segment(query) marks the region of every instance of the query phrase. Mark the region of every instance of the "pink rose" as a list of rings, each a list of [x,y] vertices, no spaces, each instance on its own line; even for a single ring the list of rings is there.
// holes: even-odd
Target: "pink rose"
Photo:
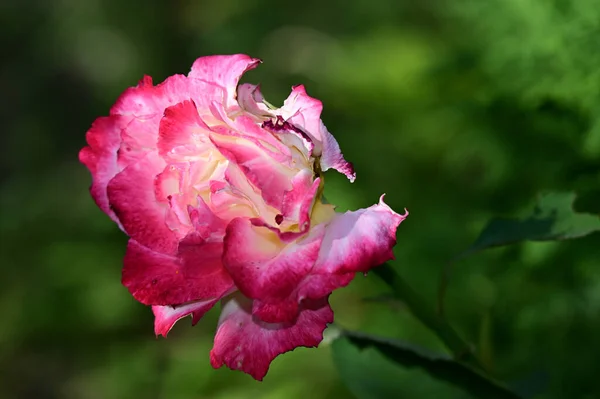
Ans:
[[[322,202],[323,172],[333,168],[354,180],[352,165],[344,160],[338,144],[320,120],[322,102],[308,96],[303,86],[296,86],[281,108],[274,108],[265,102],[257,86],[237,83],[244,72],[257,66],[261,61],[244,55],[202,57],[195,61],[188,76],[174,75],[155,87],[148,75],[135,87],[125,90],[107,116],[98,118],[87,133],[88,146],[80,151],[80,159],[93,174],[91,193],[98,206],[130,237],[124,262],[122,282],[139,302],[153,307],[156,334],[166,336],[176,321],[191,314],[193,325],[220,300],[224,304],[210,357],[213,367],[225,366],[243,371],[261,381],[275,356],[300,346],[314,347],[320,343],[324,329],[334,318],[327,298],[334,289],[348,285],[355,275],[392,258],[396,228],[408,214],[398,215],[383,202],[354,212],[335,213],[333,206]]]

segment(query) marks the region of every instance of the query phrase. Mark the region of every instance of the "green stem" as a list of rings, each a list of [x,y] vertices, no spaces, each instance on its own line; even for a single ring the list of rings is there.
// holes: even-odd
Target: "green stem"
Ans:
[[[391,265],[386,263],[373,269],[372,272],[379,276],[384,282],[392,288],[394,296],[405,303],[412,313],[418,319],[426,326],[433,331],[453,354],[456,359],[468,364],[478,369],[483,370],[481,363],[474,354],[471,346],[463,340],[453,328],[429,306],[421,296],[410,287],[407,283],[394,269]]]

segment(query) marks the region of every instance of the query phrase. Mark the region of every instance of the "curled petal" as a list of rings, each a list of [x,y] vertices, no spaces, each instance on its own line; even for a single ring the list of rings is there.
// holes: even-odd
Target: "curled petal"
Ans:
[[[162,171],[155,177],[154,182],[155,197],[158,202],[168,203],[170,197],[174,195],[179,194],[181,186],[184,184],[184,178],[186,171],[187,164],[182,163],[178,164],[168,164],[163,171]]]
[[[333,322],[333,313],[326,298],[312,301],[306,301],[301,304],[301,309],[295,322],[273,324],[265,323],[253,317],[251,312],[252,302],[237,295],[224,303],[213,347],[210,354],[211,365],[216,369],[224,365],[232,369],[242,371],[261,381],[266,374],[273,359],[279,355],[301,346],[306,347],[316,347],[322,340],[324,331],[328,323]]]
[[[315,143],[315,147],[313,151],[315,156],[321,156],[320,162],[323,172],[331,168],[347,176],[352,183],[356,176],[351,163],[347,162],[342,155],[339,145],[335,139],[328,131],[320,118],[322,110],[322,102],[307,95],[304,85],[294,86],[291,94],[285,101],[283,107],[278,110],[286,121],[301,129],[309,135]]]
[[[292,91],[280,109],[284,120],[292,123],[301,128],[314,138],[318,142],[324,141],[321,135],[320,123],[323,106],[320,100],[310,97],[307,93],[304,85],[293,86]],[[320,155],[319,151],[316,155]]]
[[[228,227],[225,239],[223,262],[242,293],[254,300],[253,314],[264,321],[271,322],[292,321],[297,314],[297,305],[306,298],[314,299],[328,295],[334,290],[350,283],[357,272],[366,272],[371,268],[393,258],[392,249],[396,241],[395,235],[397,227],[408,214],[399,215],[385,204],[382,197],[379,204],[358,211],[335,215],[325,223],[313,225],[307,234],[293,241],[285,242],[274,230],[254,220],[235,219]]]
[[[408,216],[408,211],[401,215],[394,212],[388,205],[384,203],[382,194],[379,203],[368,208],[336,215],[327,225],[324,233],[318,258],[314,267],[309,276],[298,286],[298,294],[300,298],[315,298],[328,294],[335,289],[347,285],[353,278],[356,272],[367,272],[372,268],[394,258],[392,249],[396,243],[396,230],[399,224]]]
[[[168,332],[170,331],[176,322],[185,317],[191,315],[192,317],[192,325],[196,325],[201,318],[214,306],[219,299],[214,299],[195,301],[181,305],[171,306],[151,306],[155,317],[154,327],[156,336],[160,335],[167,337]]]
[[[259,85],[256,85],[245,83],[238,86],[237,91],[237,99],[242,109],[261,120],[268,118],[272,115],[268,106],[264,102],[264,98],[261,93]]]
[[[240,78],[245,72],[254,68],[262,61],[243,54],[237,54],[235,55],[217,55],[198,58],[193,64],[190,72],[187,77],[208,82],[224,89],[225,93],[225,99],[217,99],[224,102],[224,108],[227,109],[237,103],[235,100],[237,86]]]
[[[154,87],[151,76],[144,76],[137,86],[128,88],[118,99],[110,111],[110,115],[129,115],[137,117],[149,116],[157,114],[162,115],[165,109],[170,106],[190,98],[190,84],[187,78],[182,75],[172,75],[163,82]],[[155,134],[159,133],[156,130]]]
[[[95,120],[90,129],[86,134],[86,138],[88,145],[81,150],[79,154],[79,159],[90,171],[92,175],[92,183],[90,190],[92,196],[98,207],[110,217],[114,221],[120,225],[117,217],[110,207],[107,192],[107,187],[109,182],[115,175],[121,171],[117,163],[117,152],[119,149],[121,141],[121,131],[129,122],[130,118],[119,116],[114,116],[110,117],[101,117]]]
[[[366,272],[372,267],[394,258],[392,250],[396,242],[396,230],[399,224],[408,216],[408,212],[402,215],[396,213],[383,201],[384,197],[382,194],[378,204],[356,211],[350,211],[343,214],[337,214],[327,226],[317,264],[318,272],[334,273],[347,272]]]
[[[169,77],[163,82],[154,87],[151,76],[144,76],[137,86],[129,88],[123,92],[110,111],[110,115],[123,115],[143,119],[158,117],[157,124],[166,109],[183,101],[192,99],[197,107],[200,117],[207,120],[214,119],[210,110],[211,103],[215,101],[222,103],[226,94],[226,88],[213,82],[196,78],[189,78],[183,75],[174,75]],[[154,129],[153,136],[157,137],[158,129]]]
[[[159,123],[163,115],[165,108],[191,97],[190,92],[199,90],[192,90],[194,85],[190,84],[185,76],[176,75],[168,78],[161,84],[154,86],[151,77],[146,76],[135,86],[124,91],[110,111],[111,119],[122,121],[118,130],[119,138],[114,144],[117,148],[119,171],[140,160],[148,153],[156,150]],[[105,130],[104,134],[116,141],[118,139],[111,135],[107,135]]]
[[[292,189],[284,193],[282,208],[283,221],[281,222],[282,227],[288,227],[285,223],[296,223],[297,225],[295,230],[301,233],[305,233],[310,226],[310,214],[317,196],[321,181],[320,177],[315,180],[311,170],[304,169],[297,174],[292,180]]]
[[[319,154],[314,154],[315,144],[312,137],[307,134],[301,129],[283,120],[282,116],[277,116],[275,120],[267,120],[262,123],[262,127],[277,136],[281,142],[291,149],[297,149],[297,151],[292,151],[291,154],[295,161],[301,163],[299,164],[305,163],[314,155],[321,155],[321,146],[317,141]]]
[[[189,160],[196,160],[194,155],[200,155],[208,149],[212,148],[208,135],[211,129],[201,120],[195,103],[189,99],[166,109],[160,123],[157,147],[161,156],[179,160],[184,157]]]
[[[345,160],[341,152],[339,145],[333,136],[328,131],[323,122],[320,122],[321,135],[323,139],[322,144],[323,149],[320,163],[322,170],[326,171],[330,169],[334,169],[343,174],[352,182],[354,182],[356,178],[356,174],[352,163]]]

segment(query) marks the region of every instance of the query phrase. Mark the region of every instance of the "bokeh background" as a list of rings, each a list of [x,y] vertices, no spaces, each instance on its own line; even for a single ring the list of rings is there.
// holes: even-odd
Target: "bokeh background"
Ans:
[[[385,191],[387,203],[399,211],[406,207],[412,215],[399,227],[395,266],[434,307],[442,266],[467,247],[493,215],[514,215],[530,206],[540,189],[576,190],[581,194],[575,206],[582,211],[600,213],[600,3],[596,0],[376,0],[279,2],[266,0],[157,1],[127,0],[5,0],[0,3],[1,87],[0,128],[0,265],[0,398],[172,398],[351,398],[332,360],[329,338],[319,349],[300,349],[276,358],[263,384],[241,373],[210,368],[208,357],[219,311],[215,308],[193,329],[187,319],[179,322],[166,340],[154,338],[151,311],[133,300],[119,279],[126,238],[96,207],[87,192],[91,177],[77,159],[86,131],[97,116],[105,115],[119,94],[148,73],[158,82],[175,73],[186,73],[196,56],[244,52],[265,61],[243,81],[260,82],[268,102],[280,104],[294,84],[304,83],[309,93],[325,102],[323,120],[359,173],[354,185],[329,172],[325,195],[342,210],[370,206]],[[556,243],[528,243],[478,254],[456,265],[446,301],[448,316],[455,328],[474,345],[490,372],[530,398],[600,398],[600,237],[596,234],[578,240]],[[384,285],[371,275],[332,295],[338,325],[402,339],[441,351],[443,346],[401,306],[364,300],[384,292]],[[462,398],[463,394],[414,370],[391,370],[404,398]]]

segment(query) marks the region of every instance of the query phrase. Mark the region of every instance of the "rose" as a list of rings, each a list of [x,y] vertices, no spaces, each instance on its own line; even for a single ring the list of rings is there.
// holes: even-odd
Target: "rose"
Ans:
[[[193,325],[221,299],[223,306],[210,359],[214,368],[224,365],[244,371],[261,381],[275,356],[300,346],[317,346],[328,323],[333,322],[333,313],[327,301],[332,290],[349,284],[356,272],[364,272],[392,257],[396,228],[406,216],[397,214],[381,200],[367,209],[339,214],[322,200],[324,170],[336,169],[353,181],[355,177],[351,164],[345,161],[337,143],[321,121],[322,102],[308,96],[303,86],[296,86],[281,108],[275,108],[265,102],[257,86],[237,83],[241,75],[261,62],[244,55],[202,57],[195,61],[188,76],[174,75],[155,87],[150,77],[144,77],[136,87],[125,90],[107,116],[98,118],[87,133],[87,146],[80,153],[80,160],[90,169],[93,179],[90,191],[98,206],[130,236],[121,281],[138,301],[151,306],[155,316],[155,333],[165,336],[179,318],[191,315]]]

